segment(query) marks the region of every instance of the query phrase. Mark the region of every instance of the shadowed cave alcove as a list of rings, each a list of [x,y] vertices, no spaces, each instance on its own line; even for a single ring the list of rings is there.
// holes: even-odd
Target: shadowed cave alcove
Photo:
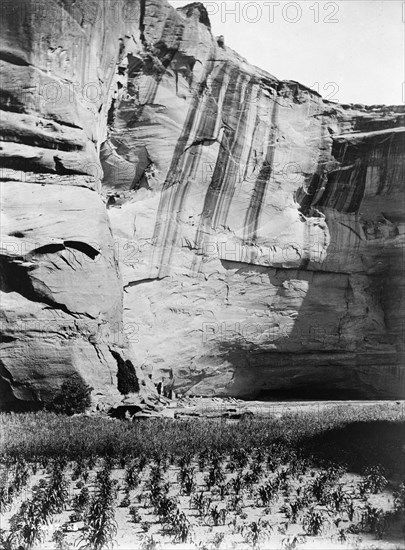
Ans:
[[[119,353],[112,350],[110,350],[117,363],[118,370],[117,375],[118,384],[117,386],[120,393],[124,395],[128,395],[130,393],[136,393],[140,391],[139,382],[135,372],[135,368],[130,360],[124,360]]]

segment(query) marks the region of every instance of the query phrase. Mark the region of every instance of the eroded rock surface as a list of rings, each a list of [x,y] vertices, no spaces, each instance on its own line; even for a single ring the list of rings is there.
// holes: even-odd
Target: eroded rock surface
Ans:
[[[102,171],[99,159],[100,146],[106,138],[109,110],[116,85],[123,17],[114,19],[115,9],[126,11],[124,3],[97,7],[90,2],[62,2],[58,3],[18,1],[2,5],[0,72],[1,142],[0,147],[2,219],[1,224],[1,323],[0,408],[31,406],[50,399],[66,378],[75,371],[93,388],[94,404],[104,408],[117,405],[137,394],[145,382],[125,333],[122,315],[122,282],[113,235],[104,199],[100,196]]]
[[[113,347],[136,367],[139,377],[150,375],[179,392],[197,395],[310,398],[404,397],[403,341],[404,107],[336,105],[296,82],[284,82],[253,66],[213,36],[205,7],[197,2],[177,11],[164,0],[121,1],[112,3],[62,2],[55,7],[62,15],[50,25],[48,15],[38,16],[42,3],[17,3],[5,21],[2,69],[2,162],[6,224],[2,223],[4,320],[2,391],[24,399],[40,399],[70,368],[99,383],[100,399],[117,392],[117,361]],[[51,318],[55,328],[33,334],[15,327],[24,319]],[[91,334],[79,324],[82,320],[92,322]]]
[[[115,237],[121,241],[121,265],[124,281],[125,320],[139,324],[137,349],[150,371],[159,371],[179,391],[199,395],[322,397],[397,396],[403,395],[401,316],[404,202],[403,185],[404,109],[400,107],[337,105],[323,100],[318,94],[294,82],[283,82],[251,65],[212,36],[204,8],[200,3],[175,11],[152,1],[145,3],[144,36],[142,47],[128,40],[123,85],[114,107],[114,121],[101,153],[105,174],[103,186],[113,199],[109,212]]]

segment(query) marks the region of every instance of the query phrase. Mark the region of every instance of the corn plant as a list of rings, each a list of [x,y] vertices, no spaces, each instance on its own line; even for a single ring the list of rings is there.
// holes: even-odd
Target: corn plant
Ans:
[[[46,500],[50,508],[52,514],[59,513],[63,511],[67,502],[68,496],[68,485],[64,473],[65,463],[58,461],[53,464],[53,467],[51,477],[46,493]]]
[[[275,457],[271,454],[270,453],[267,457],[266,464],[268,471],[273,472],[271,473],[275,472],[279,465],[279,462],[276,457]]]
[[[179,478],[181,489],[186,495],[190,495],[193,491],[195,487],[194,474],[194,468],[184,465],[186,466],[181,467],[179,474]]]
[[[8,492],[7,487],[3,486],[4,487],[0,487],[0,514],[3,514],[7,509],[9,503],[8,500]]]
[[[75,513],[79,516],[86,510],[90,502],[90,495],[88,487],[83,487],[79,494],[75,495],[72,500],[72,507]]]
[[[347,540],[346,531],[342,528],[341,527],[338,531],[338,541],[341,543],[339,544],[344,544]]]
[[[178,462],[180,469],[187,469],[190,465],[192,457],[192,454],[190,453],[186,453],[180,457]]]
[[[254,485],[258,482],[258,478],[255,474],[250,471],[248,471],[244,474],[243,479],[243,483],[247,490],[251,491]]]
[[[136,506],[131,506],[129,510],[130,515],[131,517],[131,521],[134,523],[140,523],[141,521],[141,517],[138,508],[134,507]]]
[[[166,522],[177,509],[177,505],[176,501],[172,498],[163,495],[159,500],[155,509],[156,513],[160,517],[162,522]]]
[[[237,467],[237,465],[235,461],[231,459],[228,463],[226,467],[226,468],[229,472],[234,473],[236,471]]]
[[[61,462],[55,462],[53,466],[51,477],[49,483],[42,479],[33,489],[33,494],[32,499],[24,502],[17,513],[10,519],[10,534],[12,542],[16,541],[24,547],[30,548],[37,542],[42,541],[44,526],[50,523],[53,515],[62,511],[65,507],[68,495],[67,484],[63,471],[65,464]],[[26,469],[23,467],[20,471],[21,477],[20,482],[24,479]]]
[[[401,513],[401,512],[405,512],[405,480],[393,493],[394,501],[394,505],[395,511]]]
[[[2,550],[13,550],[12,541],[10,540],[10,536],[5,530],[1,529],[0,530],[0,548],[2,548]]]
[[[216,533],[211,541],[211,545],[214,550],[218,550],[224,540],[225,536],[225,534],[223,533]]]
[[[355,506],[352,498],[348,497],[346,502],[345,503],[345,507],[344,509],[347,515],[350,522],[352,522],[353,521],[356,510],[356,508]]]
[[[153,536],[148,536],[146,535],[143,540],[140,549],[143,550],[156,550],[157,546],[157,542],[154,540]]]
[[[195,489],[196,485],[194,478],[191,475],[187,477],[183,484],[182,488],[184,493],[189,496],[192,494]]]
[[[104,457],[103,462],[103,470],[110,473],[115,466],[116,460],[112,454],[110,454],[108,454]],[[114,451],[112,450],[111,450],[111,453]]]
[[[190,523],[184,513],[177,509],[168,519],[166,530],[173,536],[173,542],[185,543],[189,541],[191,537],[191,527]]]
[[[302,507],[300,499],[296,499],[296,500],[285,504],[282,506],[280,511],[285,514],[289,521],[293,523],[296,523],[298,518],[299,512],[301,511]]]
[[[9,539],[12,544],[20,545],[25,549],[30,549],[36,543],[41,541],[44,535],[43,530],[44,526],[49,523],[55,510],[52,502],[47,495],[47,485],[45,480],[40,480],[39,484],[33,488],[33,493],[32,498],[22,503],[17,513],[14,514],[10,520],[10,534]]]
[[[215,448],[211,450],[210,455],[211,466],[217,469],[221,469],[223,457],[221,452],[217,449]]]
[[[72,474],[72,481],[76,481],[82,478],[83,478],[83,481],[86,481],[88,477],[88,471],[86,466],[87,466],[85,458],[81,456],[82,457],[78,457],[75,463]]]
[[[160,509],[165,506],[168,498],[169,488],[169,483],[162,484],[164,483],[155,483],[149,487],[150,491],[149,495],[150,503],[154,508],[156,514],[160,515]]]
[[[28,550],[32,548],[34,544],[41,541],[43,537],[43,519],[41,515],[40,510],[33,499],[23,502],[17,513],[13,515],[10,521],[9,537],[8,539],[12,546],[16,546],[20,545],[24,550]]]
[[[209,508],[207,516],[211,519],[214,526],[225,525],[227,515],[227,511],[226,508],[220,508],[216,505]]]
[[[343,510],[347,510],[349,502],[351,502],[350,496],[344,491],[341,485],[338,485],[335,489],[328,492],[324,494],[323,501],[331,509],[339,513]]]
[[[160,483],[163,479],[163,475],[161,470],[160,465],[153,465],[150,470],[149,479],[149,484],[151,485],[155,485],[160,484]]]
[[[198,458],[197,458],[199,470],[202,471],[204,470],[207,462],[208,457],[208,453],[206,449],[204,449],[198,454]]]
[[[208,491],[210,491],[212,487],[219,483],[223,482],[225,478],[224,474],[219,465],[214,465],[209,469],[207,477],[206,475],[205,478],[205,483],[206,481]]]
[[[330,484],[336,484],[345,472],[347,468],[347,467],[341,464],[330,464],[323,473]]]
[[[251,467],[251,470],[254,477],[256,481],[257,482],[260,478],[263,472],[263,468],[262,463],[258,462],[254,462]]]
[[[30,476],[29,472],[29,468],[27,462],[23,459],[19,459],[16,464],[13,482],[12,483],[15,489],[16,494],[19,494],[23,487],[27,485]]]
[[[252,457],[252,461],[258,463],[258,464],[262,464],[264,462],[265,458],[265,452],[263,448],[261,447],[257,447],[253,452]]]
[[[55,545],[55,550],[69,550],[69,546],[66,540],[66,531],[63,526],[55,530],[52,537],[52,541]]]
[[[382,538],[386,531],[387,525],[387,515],[382,509],[378,509],[367,503],[363,511],[361,523],[362,529],[363,531],[367,531],[376,534],[378,538]]]
[[[116,491],[114,483],[110,477],[110,464],[106,463],[104,469],[98,474],[97,481],[96,492],[90,503],[88,511],[86,515],[84,531],[80,541],[83,548],[87,548],[93,550],[100,550],[104,548],[112,548],[117,532],[117,524],[115,520],[114,507],[115,495]]]
[[[200,493],[195,495],[192,499],[192,506],[197,509],[198,513],[200,517],[204,517],[206,515],[211,503],[211,499],[204,495],[205,494],[201,491]]]
[[[24,487],[27,485],[30,475],[28,464],[24,459],[19,459],[15,464],[13,477],[9,483],[8,479],[8,475],[0,488],[0,514],[4,513],[10,508],[15,497],[19,495]]]
[[[134,461],[131,461],[129,465],[127,467],[125,473],[125,482],[129,490],[134,489],[139,485],[139,483],[138,464]]]
[[[230,479],[228,483],[229,490],[234,490],[232,491],[236,494],[234,495],[238,495],[242,492],[244,485],[244,479],[242,475],[239,474],[235,477]]]
[[[366,469],[365,474],[363,480],[363,486],[365,491],[369,491],[374,494],[380,493],[385,488],[388,483],[384,470],[381,466],[377,465],[375,466],[371,466]]]
[[[310,483],[305,487],[305,493],[308,498],[312,497],[316,499],[320,503],[324,503],[328,490],[330,486],[330,482],[328,476],[325,472],[321,472],[321,473],[314,477]]]
[[[12,547],[14,548],[14,544],[19,544],[18,548],[30,549],[37,543],[41,542],[44,537],[44,523],[41,512],[39,508],[33,500],[22,503],[22,504],[19,510],[10,520],[10,535],[9,539],[12,543]]]
[[[295,456],[290,462],[288,469],[289,472],[292,477],[296,478],[307,473],[308,468],[308,464],[306,460],[302,458],[299,458]]]
[[[367,495],[368,489],[368,485],[367,483],[364,479],[360,481],[357,487],[358,487],[359,494],[362,499],[363,497],[363,500],[367,500],[366,493]]]
[[[304,517],[302,526],[306,534],[310,536],[316,536],[320,534],[323,530],[326,522],[326,518],[322,511],[316,510],[313,506],[310,510],[308,510]]]
[[[304,538],[298,535],[293,535],[283,539],[281,544],[282,550],[295,550],[298,546],[298,545],[303,543],[304,542]]]
[[[158,485],[152,486],[149,495],[150,504],[155,508],[155,511],[159,505],[160,501],[164,500],[167,496],[169,492],[169,483],[161,483]]]
[[[243,505],[243,500],[241,496],[242,495],[236,494],[230,497],[227,504],[227,508],[230,512],[234,512],[239,515],[242,511]]]
[[[188,464],[183,464],[180,468],[179,472],[177,477],[180,484],[183,484],[186,478],[191,475],[194,475],[194,468],[193,468]]]
[[[171,459],[170,455],[166,452],[162,452],[161,455],[161,466],[163,471],[166,472],[167,472],[171,463]]]
[[[97,464],[97,456],[95,453],[91,453],[87,458],[86,464],[87,462],[87,467],[89,470],[93,470]]]
[[[0,488],[0,514],[2,514],[6,512],[11,506],[13,499],[14,494],[14,490],[13,486],[4,486]]]
[[[142,522],[141,522],[140,526],[143,532],[146,533],[148,532],[151,526],[151,525],[148,521],[144,521]]]
[[[272,530],[272,526],[268,522],[263,520],[261,518],[256,522],[254,521],[247,525],[242,528],[242,534],[246,542],[250,544],[254,550],[260,548],[260,545],[266,541],[270,536]]]
[[[249,459],[249,455],[246,449],[242,448],[237,448],[232,451],[231,458],[237,465],[239,469],[243,469],[248,463]]]
[[[258,495],[261,501],[263,506],[267,506],[272,503],[275,499],[277,495],[277,483],[273,480],[274,481],[269,481],[265,484],[260,486],[258,489]]]
[[[139,472],[141,472],[143,471],[145,467],[148,462],[148,461],[144,454],[141,454],[138,459],[138,468]]]
[[[126,508],[130,506],[130,501],[128,489],[127,491],[124,496],[124,497],[120,503],[119,506],[121,508]]]

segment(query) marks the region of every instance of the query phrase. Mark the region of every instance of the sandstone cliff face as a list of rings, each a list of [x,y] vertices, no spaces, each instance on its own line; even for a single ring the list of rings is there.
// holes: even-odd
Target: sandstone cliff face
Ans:
[[[102,172],[99,160],[99,148],[106,137],[109,109],[116,84],[122,18],[114,22],[116,4],[98,7],[88,2],[65,2],[57,3],[19,1],[2,5],[0,70],[1,142],[0,148],[2,217],[1,228],[1,324],[0,403],[2,408],[35,404],[49,399],[67,376],[75,372],[94,388],[94,402],[106,407],[119,404],[126,396],[118,390],[121,378],[136,368],[140,386],[143,380],[124,330],[122,316],[122,281],[110,223],[104,202],[100,194]],[[118,6],[124,15],[124,4]],[[135,386],[124,390],[139,390]]]
[[[296,82],[282,82],[248,63],[212,36],[206,10],[198,3],[176,10],[163,0],[96,4],[61,2],[60,16],[55,22],[34,3],[17,3],[6,20],[2,50],[2,199],[6,223],[2,222],[2,294],[4,343],[2,348],[1,399],[43,399],[68,371],[77,370],[98,389],[101,401],[116,402],[122,398],[117,390],[118,367],[125,359],[134,365],[141,380],[144,372],[181,392],[192,394],[275,397],[403,397],[403,242],[404,200],[403,185],[404,109],[399,107],[336,105]],[[25,320],[42,322],[40,329],[20,328]]]

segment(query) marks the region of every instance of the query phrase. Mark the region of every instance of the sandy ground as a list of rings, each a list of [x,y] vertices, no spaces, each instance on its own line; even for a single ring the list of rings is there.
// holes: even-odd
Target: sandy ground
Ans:
[[[115,518],[119,527],[114,550],[130,550],[141,548],[143,542],[152,535],[159,548],[185,550],[207,547],[222,550],[233,549],[246,550],[252,547],[237,530],[237,526],[262,519],[268,521],[272,527],[268,538],[264,538],[260,545],[261,549],[282,549],[285,541],[297,534],[301,541],[296,548],[309,550],[338,549],[342,550],[348,548],[394,550],[405,549],[405,543],[400,524],[394,526],[380,541],[372,534],[347,534],[345,541],[339,540],[339,530],[333,522],[333,518],[329,518],[321,535],[316,537],[306,537],[300,520],[295,523],[288,522],[286,516],[281,510],[282,505],[290,499],[282,494],[269,506],[265,508],[258,500],[254,492],[245,491],[243,496],[242,515],[228,512],[225,525],[213,526],[210,517],[199,518],[197,511],[191,504],[191,497],[182,495],[178,481],[179,468],[171,465],[164,476],[170,485],[169,496],[177,497],[179,507],[186,515],[192,526],[191,535],[192,542],[185,544],[173,544],[171,536],[164,534],[162,526],[149,503],[144,485],[149,475],[149,466],[142,471],[140,487],[130,492],[130,506],[137,506],[141,519],[140,523],[133,523],[129,511],[129,507],[120,507],[124,494],[124,469],[114,469],[111,476],[117,480],[119,489],[115,505]],[[51,541],[54,531],[64,524],[68,526],[66,541],[69,548],[79,548],[83,522],[71,522],[70,515],[74,512],[69,505],[64,512],[54,517],[52,523],[45,529],[43,542],[33,548],[40,550],[55,550],[55,544]],[[353,496],[356,509],[353,523],[360,521],[364,503],[356,494],[356,487],[361,477],[350,473],[345,473],[340,480],[343,490]],[[31,496],[31,488],[42,478],[47,478],[47,474],[40,470],[36,475],[31,477],[30,483],[13,505],[10,511],[1,518],[0,526],[7,531],[10,518],[19,508],[23,500]],[[215,491],[207,492],[204,480],[207,471],[199,471],[197,462],[191,464],[195,468],[197,487],[195,493],[202,491],[212,500],[211,506],[226,508],[227,496],[223,501]],[[387,511],[393,508],[392,494],[388,491],[384,491],[380,494],[368,496],[369,502],[374,506]],[[309,473],[298,480],[292,480],[291,495],[298,486],[307,483],[312,477]],[[343,511],[339,528],[347,529],[351,523]],[[93,492],[96,472],[92,470],[86,485]],[[70,482],[70,498],[79,492],[75,482]],[[226,482],[236,474],[226,473]],[[148,526],[146,534],[141,523],[147,522]],[[66,475],[71,479],[72,469]],[[260,483],[266,480],[266,473]]]

